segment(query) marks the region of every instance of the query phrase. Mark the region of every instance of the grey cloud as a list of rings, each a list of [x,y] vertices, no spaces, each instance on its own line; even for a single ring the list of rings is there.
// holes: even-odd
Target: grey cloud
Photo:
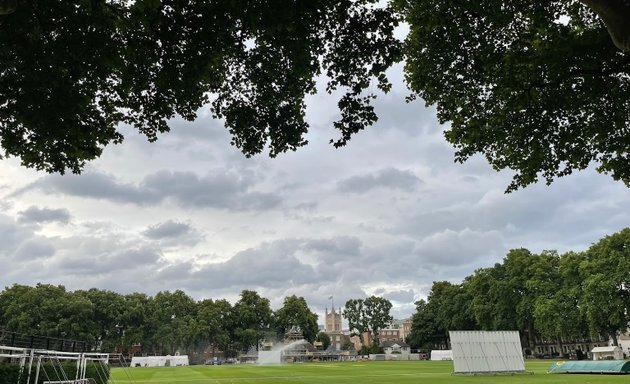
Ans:
[[[299,246],[301,257],[314,263],[314,269],[319,276],[330,276],[338,280],[343,280],[350,285],[366,284],[374,281],[385,282],[413,282],[423,279],[432,278],[432,274],[427,271],[427,265],[414,251],[415,241],[399,237],[382,244],[374,244],[367,240],[363,240],[357,237],[343,236],[329,238],[319,239],[305,239]]]
[[[559,180],[550,186],[535,185],[508,195],[503,193],[504,184],[500,182],[480,193],[457,193],[443,192],[444,203],[432,205],[419,204],[406,211],[402,211],[397,223],[387,231],[393,235],[403,234],[418,239],[422,239],[447,231],[461,232],[469,228],[482,232],[496,231],[501,233],[506,248],[526,247],[535,252],[545,249],[557,249],[562,252],[587,248],[594,239],[623,227],[623,220],[617,220],[620,213],[627,211],[626,207],[630,204],[630,197],[622,186],[601,183],[602,176],[590,170]]]
[[[304,249],[314,251],[325,255],[350,256],[358,256],[360,252],[361,242],[357,237],[341,236],[340,237],[321,239],[314,239],[306,241],[303,246]]]
[[[193,263],[187,262],[180,262],[166,265],[160,269],[157,275],[158,280],[163,281],[185,281],[189,279],[192,275],[194,267]]]
[[[384,244],[376,245],[367,243],[359,259],[362,265],[369,265],[372,267],[362,270],[362,277],[369,281],[392,282],[413,282],[434,277],[427,270],[428,265],[414,252],[415,242],[408,239],[400,238],[394,238]],[[348,260],[348,268],[357,263],[357,259],[352,260]]]
[[[130,249],[127,249],[121,252],[117,252],[113,258],[112,256],[112,261],[117,263],[119,261],[126,261],[125,265],[133,266],[134,264],[139,265],[145,265],[151,263],[156,263],[162,258],[162,254],[159,250],[147,245],[142,245],[142,246]]]
[[[70,212],[66,209],[56,209],[40,208],[36,206],[32,206],[23,211],[19,212],[20,217],[19,217],[18,221],[22,223],[26,223],[33,222],[37,223],[58,222],[66,224],[70,221]]]
[[[45,270],[42,265],[46,260],[50,260],[56,253],[55,242],[34,232],[34,226],[20,225],[10,217],[0,214],[0,286],[6,286],[18,282],[32,283],[30,277]]]
[[[210,207],[233,210],[265,210],[279,205],[281,199],[277,195],[250,190],[254,183],[253,177],[249,175],[238,174],[234,171],[228,172],[218,172],[201,177],[191,172],[174,172],[162,171],[144,178],[143,187],[155,194],[159,194],[166,198],[170,198],[176,201],[180,206],[199,208]]]
[[[98,271],[92,270],[87,266],[83,269],[57,271],[51,270],[49,265],[31,265],[29,269],[18,270],[18,274],[14,275],[13,281],[22,284],[34,285],[40,282],[64,285],[70,290],[94,288],[112,290],[124,294],[135,292],[140,292],[152,295],[161,290],[173,290],[178,288],[172,288],[171,282],[160,281],[156,278],[158,275],[155,266],[151,265],[127,269],[121,269],[113,271]]]
[[[20,261],[27,260],[45,258],[53,256],[55,253],[55,249],[52,245],[45,241],[41,239],[30,239],[21,244],[16,250],[14,255],[15,259]]]
[[[338,189],[343,192],[364,193],[376,188],[384,188],[395,189],[410,192],[418,188],[423,182],[412,172],[408,170],[399,170],[395,168],[385,168],[374,173],[358,176],[354,176],[338,182]]]
[[[7,255],[13,253],[16,247],[23,241],[32,236],[32,232],[17,226],[14,220],[8,216],[0,214],[0,255]]]
[[[2,263],[2,273],[0,273],[0,285],[9,285],[15,283],[34,285],[39,282],[65,285],[69,289],[86,289],[91,288],[112,289],[119,292],[131,292],[135,291],[153,293],[170,286],[171,281],[160,281],[156,278],[158,270],[162,264],[162,255],[159,250],[132,238],[126,241],[120,241],[119,236],[103,237],[86,237],[76,236],[67,238],[44,238],[34,237],[25,240],[10,254],[4,257],[0,250],[0,259]]]
[[[82,274],[116,274],[120,271],[140,268],[155,267],[163,256],[160,249],[132,237],[127,239],[123,238],[119,235],[112,233],[107,236],[97,237],[73,237],[59,240],[55,243],[57,251],[56,257],[49,262],[49,267],[63,274],[73,275]]]
[[[160,241],[147,243],[130,235],[121,238],[113,233],[102,232],[98,236],[55,239],[50,244],[56,249],[54,258],[31,259],[29,266],[15,264],[11,273],[3,279],[32,283],[40,281],[66,284],[70,289],[98,287],[128,292],[140,291],[152,294],[160,290],[181,288],[188,292],[219,298],[229,296],[244,289],[254,289],[280,306],[283,296],[294,294],[304,296],[315,309],[330,306],[327,296],[334,295],[336,306],[342,306],[347,299],[365,297],[363,284],[394,282],[419,286],[421,281],[441,278],[444,273],[448,274],[449,266],[442,267],[438,273],[430,271],[424,254],[415,253],[412,241],[401,237],[391,238],[389,242],[378,244],[352,236],[341,236],[326,238],[298,238],[272,241],[238,252],[225,262],[204,264],[204,258],[197,258],[196,262],[166,261],[161,252],[164,246]],[[167,240],[180,231],[186,237],[186,226],[174,221],[153,225],[153,236],[162,235]],[[403,290],[391,292],[385,289],[384,294],[392,300],[401,300],[413,294]],[[27,244],[31,235],[14,227],[12,238],[21,239],[20,243]],[[7,219],[7,229],[16,226]],[[34,248],[36,242],[27,245]]]
[[[120,183],[115,180],[113,176],[106,175],[101,173],[91,172],[86,172],[80,175],[69,174],[63,175],[52,175],[44,177],[17,192],[18,195],[31,189],[39,189],[48,193],[56,193],[88,198],[107,200],[114,202],[125,203],[131,203],[141,205],[154,204],[159,201],[159,195],[148,194],[138,188],[132,184]]]
[[[375,103],[375,108],[379,116],[378,127],[389,130],[399,130],[410,136],[415,137],[421,136],[433,131],[439,131],[436,119],[436,111],[434,107],[426,107],[423,102],[419,100],[409,103],[405,102],[405,94],[397,92],[393,92],[376,99]]]
[[[295,205],[293,208],[295,210],[310,212],[312,212],[317,208],[318,204],[317,202],[312,201],[310,202],[306,202]]]
[[[490,256],[494,259],[502,252],[506,250],[500,233],[496,231],[483,232],[466,229],[460,232],[448,230],[426,237],[419,241],[414,251],[418,255],[425,261],[438,265],[468,265],[481,258]]]
[[[244,289],[255,289],[261,292],[268,292],[277,290],[297,292],[320,290],[314,287],[331,287],[340,279],[348,279],[348,286],[343,288],[343,292],[353,290],[356,271],[347,269],[346,266],[354,269],[360,256],[357,252],[361,243],[357,239],[340,237],[331,239],[285,239],[262,244],[239,252],[224,262],[204,264],[197,268],[189,263],[184,264],[178,263],[164,267],[159,273],[159,277],[187,286],[190,290],[237,291]],[[326,297],[332,293],[321,291],[322,297]]]
[[[233,171],[216,171],[201,177],[191,172],[182,172],[160,171],[144,178],[142,182],[137,185],[117,182],[114,177],[99,173],[87,172],[81,175],[67,175],[63,176],[55,175],[47,176],[14,193],[12,197],[18,196],[30,190],[38,189],[48,193],[57,193],[80,197],[97,199],[139,205],[155,205],[167,199],[172,200],[182,207],[193,208],[214,208],[239,211],[250,210],[266,210],[278,206],[281,202],[281,198],[275,194],[252,190],[255,183],[254,177],[250,174]]]
[[[18,263],[24,260],[32,260],[47,257],[53,255],[55,251],[51,244],[43,237],[34,233],[31,227],[18,225],[11,217],[4,215],[0,215],[0,260],[3,260],[2,269],[6,272],[13,263]]]
[[[480,179],[478,176],[470,175],[464,175],[459,178],[459,179],[461,182],[466,183],[475,184],[479,183]]]
[[[158,136],[158,141],[149,144],[145,135],[139,134],[135,128],[123,124],[118,129],[126,136],[123,145],[109,148],[103,154],[102,158],[114,157],[124,152],[127,156],[131,155],[137,158],[139,153],[143,156],[154,156],[164,158],[165,153],[169,153],[169,158],[173,158],[174,155],[186,160],[195,159],[214,162],[220,161],[226,150],[230,148],[230,135],[221,122],[206,115],[202,110],[197,119],[191,122],[178,117],[173,118],[169,123],[171,130],[167,133]]]
[[[386,293],[386,289],[384,288],[379,288],[374,291],[374,293],[375,295],[380,296]]]
[[[218,141],[229,143],[230,137],[229,132],[219,120],[213,119],[209,110],[208,114],[199,116],[194,121],[190,122],[178,117],[169,122],[173,128],[168,136],[177,139],[182,147],[189,147],[191,141],[198,142],[202,141],[204,147],[210,143],[214,143]]]
[[[142,232],[142,235],[152,240],[161,247],[166,249],[169,248],[183,246],[193,246],[204,240],[204,235],[194,228],[188,223],[179,222],[171,220],[150,226]]]
[[[190,232],[192,229],[190,224],[178,222],[172,220],[168,220],[168,221],[148,227],[142,234],[147,237],[152,239],[156,239],[171,238],[178,237]]]
[[[267,211],[280,205],[282,201],[281,197],[274,193],[267,193],[257,192],[253,191],[232,197],[229,206],[236,210],[251,211]]]
[[[241,251],[225,262],[206,265],[200,270],[193,273],[192,277],[209,288],[216,288],[229,286],[240,287],[267,287],[308,284],[318,281],[320,277],[311,265],[306,264],[299,260],[295,253],[299,242],[288,240],[290,241],[280,241]]]
[[[254,289],[279,306],[284,296],[295,294],[305,297],[315,310],[331,305],[328,296],[333,295],[337,308],[351,298],[361,298],[367,296],[361,285],[376,282],[411,283],[420,287],[419,281],[442,278],[437,274],[430,275],[424,268],[425,261],[413,252],[410,241],[393,240],[390,244],[376,246],[353,237],[338,237],[319,239],[285,239],[262,244],[239,252],[224,262],[198,265],[204,260],[198,257],[196,262],[165,261],[159,249],[130,238],[124,240],[113,237],[88,237],[64,239],[54,244],[57,249],[55,257],[36,267],[18,270],[21,281],[32,283],[38,281],[62,283],[73,289],[94,287],[107,288],[126,292],[139,291],[153,294],[160,290],[180,288],[200,296],[219,298],[230,296],[244,289]],[[413,290],[388,291],[383,289],[384,296],[399,303],[413,301]],[[370,265],[369,271],[361,266]]]
[[[287,208],[284,213],[286,217],[291,219],[300,221],[303,223],[308,225],[316,223],[320,223],[324,222],[329,223],[335,219],[334,216],[325,216],[319,215],[317,209],[319,204],[315,202],[303,202]]]

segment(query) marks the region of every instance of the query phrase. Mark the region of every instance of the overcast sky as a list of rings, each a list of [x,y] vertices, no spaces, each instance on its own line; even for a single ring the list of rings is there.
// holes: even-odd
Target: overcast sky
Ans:
[[[181,289],[195,298],[226,298],[234,302],[242,289],[256,290],[277,309],[286,295],[304,296],[323,324],[323,313],[333,294],[335,307],[349,299],[375,294],[389,298],[394,304],[393,316],[403,318],[412,315],[415,301],[426,296],[434,280],[460,281],[476,269],[501,261],[509,249],[524,247],[536,253],[546,249],[582,251],[605,235],[621,230],[630,223],[630,190],[609,177],[590,170],[566,177],[549,186],[541,184],[507,195],[503,193],[511,178],[510,171],[496,173],[480,156],[463,165],[453,163],[454,151],[446,142],[434,111],[420,102],[405,104],[406,90],[400,86],[400,71],[394,71],[395,91],[377,100],[378,124],[356,135],[346,148],[335,149],[327,142],[338,135],[330,128],[336,117],[335,99],[322,94],[309,99],[308,118],[312,125],[308,147],[270,159],[265,154],[248,159],[229,144],[230,138],[220,121],[213,120],[206,107],[193,124],[175,119],[170,132],[151,145],[144,137],[124,127],[125,143],[106,148],[102,157],[88,165],[82,175],[50,175],[21,168],[17,159],[0,160],[0,285],[48,283],[65,285],[70,290],[94,287],[125,293],[139,291],[153,295],[159,291]]]

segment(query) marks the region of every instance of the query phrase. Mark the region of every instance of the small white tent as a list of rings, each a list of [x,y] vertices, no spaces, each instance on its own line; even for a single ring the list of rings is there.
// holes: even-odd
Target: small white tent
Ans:
[[[623,353],[621,349],[617,346],[607,346],[605,347],[594,347],[591,352],[592,354],[593,360],[623,360]]]
[[[449,360],[453,360],[453,354],[452,350],[432,350],[430,354],[430,360],[434,361]]]
[[[189,360],[187,355],[181,355],[172,356],[169,355],[165,356],[145,356],[141,357],[137,356],[132,357],[130,367],[152,367],[175,366],[185,366],[189,365]]]

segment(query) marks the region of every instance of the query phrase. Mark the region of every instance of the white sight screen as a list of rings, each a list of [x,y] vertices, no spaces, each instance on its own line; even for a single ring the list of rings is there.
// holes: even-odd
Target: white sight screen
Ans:
[[[518,331],[449,331],[451,346],[453,353],[454,373],[481,373],[504,372],[521,372],[525,371],[524,362],[519,334]]]

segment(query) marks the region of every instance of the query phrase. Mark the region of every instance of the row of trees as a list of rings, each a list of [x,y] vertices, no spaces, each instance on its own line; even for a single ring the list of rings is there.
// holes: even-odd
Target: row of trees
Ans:
[[[503,260],[492,267],[479,269],[460,284],[454,284],[444,281],[434,282],[428,299],[416,302],[417,310],[413,317],[412,331],[408,341],[414,347],[429,348],[437,344],[447,344],[448,330],[519,330],[531,348],[537,337],[557,342],[560,352],[563,340],[576,339],[597,335],[612,339],[616,346],[618,334],[626,331],[630,322],[630,227],[619,232],[605,237],[584,252],[570,252],[561,255],[554,251],[545,251],[536,255],[525,249],[511,250]]]
[[[23,334],[84,341],[99,346],[104,351],[113,351],[116,347],[125,350],[135,344],[141,344],[143,352],[166,354],[181,350],[188,352],[204,350],[207,346],[223,351],[230,356],[258,345],[261,339],[281,340],[286,332],[297,327],[309,342],[319,341],[325,349],[331,344],[330,337],[319,330],[317,322],[318,316],[310,310],[304,298],[293,295],[285,298],[282,307],[275,311],[271,310],[269,300],[250,290],[241,291],[239,300],[233,305],[225,299],[196,301],[181,290],[160,292],[152,297],[142,293],[135,293],[124,295],[111,291],[93,288],[88,290],[67,291],[64,286],[38,284],[34,287],[16,284],[0,292],[0,328]],[[346,302],[344,314],[349,323],[350,328],[365,344],[364,335],[368,332],[376,341],[380,330],[393,321],[390,314],[391,302],[381,297],[372,296],[365,299],[351,299]]]
[[[250,290],[241,291],[239,300],[233,305],[225,299],[217,300],[208,299],[196,301],[180,290],[161,292],[152,297],[141,293],[123,295],[110,291],[97,289],[68,291],[62,286],[38,284],[34,287],[15,285],[0,292],[0,326],[13,332],[87,341],[101,346],[102,351],[110,351],[117,347],[127,350],[131,345],[140,343],[144,352],[166,354],[172,354],[179,349],[187,352],[204,350],[209,344],[233,356],[239,351],[257,345],[262,338],[281,339],[285,332],[293,327],[299,327],[307,340],[314,341],[318,332],[317,315],[310,310],[304,298],[293,295],[285,298],[282,307],[275,312],[271,310],[269,300]]]

